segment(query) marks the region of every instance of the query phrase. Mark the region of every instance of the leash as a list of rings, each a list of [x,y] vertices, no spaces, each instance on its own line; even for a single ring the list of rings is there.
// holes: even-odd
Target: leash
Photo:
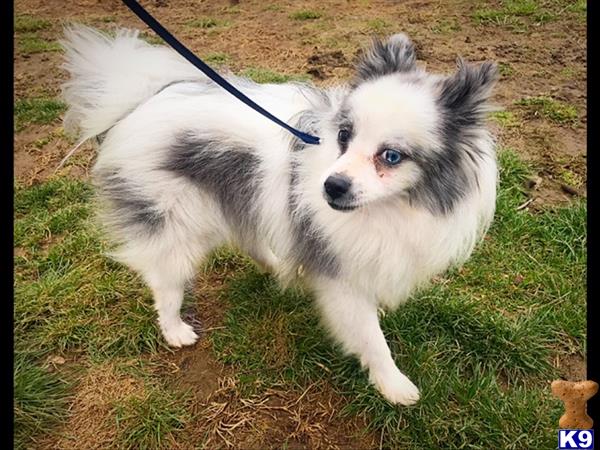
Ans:
[[[276,117],[257,104],[237,89],[222,77],[193,53],[178,40],[135,0],[122,0],[125,5],[170,46],[213,81],[231,94],[251,108],[288,131],[307,144],[319,145],[320,138],[298,130],[289,125]]]

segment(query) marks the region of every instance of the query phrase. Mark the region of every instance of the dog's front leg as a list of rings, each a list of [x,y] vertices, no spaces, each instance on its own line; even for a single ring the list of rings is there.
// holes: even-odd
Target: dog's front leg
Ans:
[[[317,292],[317,301],[327,327],[346,352],[358,356],[363,367],[368,368],[370,380],[387,400],[394,404],[410,405],[416,403],[419,399],[419,390],[396,366],[382,331],[379,324],[375,299],[370,299],[337,282],[328,280],[321,282]]]

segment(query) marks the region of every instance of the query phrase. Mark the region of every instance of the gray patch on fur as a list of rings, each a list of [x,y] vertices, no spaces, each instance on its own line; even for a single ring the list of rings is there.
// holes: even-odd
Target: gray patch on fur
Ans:
[[[434,214],[444,215],[450,213],[458,201],[466,195],[472,187],[474,172],[468,169],[463,156],[454,146],[446,147],[442,152],[436,154],[429,152],[413,152],[411,159],[417,163],[421,169],[423,174],[421,179],[408,192],[411,204],[418,204],[425,207]]]
[[[375,39],[368,50],[364,52],[356,65],[356,76],[353,85],[359,84],[360,82],[399,72],[408,72],[416,69],[416,57],[414,45],[406,35],[400,33],[390,37],[385,42],[379,39]]]
[[[303,158],[311,158],[310,152],[322,151],[320,146],[309,145],[293,137],[290,147],[292,154],[290,162],[290,184],[288,196],[289,202],[290,220],[292,225],[293,243],[293,255],[298,265],[302,265],[304,269],[310,273],[326,276],[332,278],[336,277],[340,269],[340,264],[325,235],[314,222],[312,211],[299,207],[298,194],[295,188],[300,180],[299,170]],[[306,127],[301,130],[317,134],[318,117],[310,111],[306,111],[296,118],[294,126],[300,128],[301,123]]]
[[[447,78],[440,82],[440,92],[437,103],[442,117],[440,132],[442,139],[443,151],[438,153],[414,152],[410,155],[422,169],[424,176],[409,193],[410,200],[423,205],[436,214],[446,214],[452,211],[457,202],[478,185],[476,166],[485,155],[481,153],[474,140],[485,123],[485,108],[491,89],[497,78],[497,69],[493,63],[485,63],[480,66],[467,65],[459,59],[459,68],[456,74]]]
[[[157,209],[155,203],[148,198],[144,196],[140,189],[130,181],[120,175],[117,170],[111,171],[106,170],[96,174],[94,180],[101,198],[106,200],[111,204],[110,216],[110,220],[116,224],[123,227],[134,226],[141,226],[150,233],[155,233],[159,231],[164,227],[165,221],[165,217],[163,213]]]
[[[179,134],[171,149],[166,161],[161,168],[175,173],[189,180],[215,198],[237,237],[244,246],[251,246],[255,239],[255,231],[258,225],[258,215],[255,207],[260,181],[260,161],[256,154],[252,153],[252,149],[238,143],[228,143],[221,140],[214,140],[197,137],[191,132]]]

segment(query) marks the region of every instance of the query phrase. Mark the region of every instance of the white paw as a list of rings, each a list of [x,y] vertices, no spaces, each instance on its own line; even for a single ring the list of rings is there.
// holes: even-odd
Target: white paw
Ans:
[[[198,338],[198,335],[193,330],[192,326],[189,325],[182,321],[167,325],[161,325],[162,334],[169,345],[175,347],[180,347],[194,344]]]
[[[370,380],[384,397],[392,404],[411,405],[416,403],[420,399],[420,394],[418,389],[397,367],[393,366],[385,369],[373,370],[370,371]]]

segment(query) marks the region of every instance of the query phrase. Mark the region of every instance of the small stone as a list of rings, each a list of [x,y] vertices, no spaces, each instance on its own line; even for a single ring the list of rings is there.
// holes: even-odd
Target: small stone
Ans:
[[[576,188],[566,184],[562,183],[561,184],[561,189],[566,193],[570,195],[576,196],[579,195],[579,191]]]
[[[61,356],[57,355],[53,355],[48,358],[48,362],[55,365],[61,365],[65,363],[67,361]]]
[[[543,179],[539,176],[534,176],[525,180],[525,185],[528,190],[534,190],[538,188],[542,183]]]

